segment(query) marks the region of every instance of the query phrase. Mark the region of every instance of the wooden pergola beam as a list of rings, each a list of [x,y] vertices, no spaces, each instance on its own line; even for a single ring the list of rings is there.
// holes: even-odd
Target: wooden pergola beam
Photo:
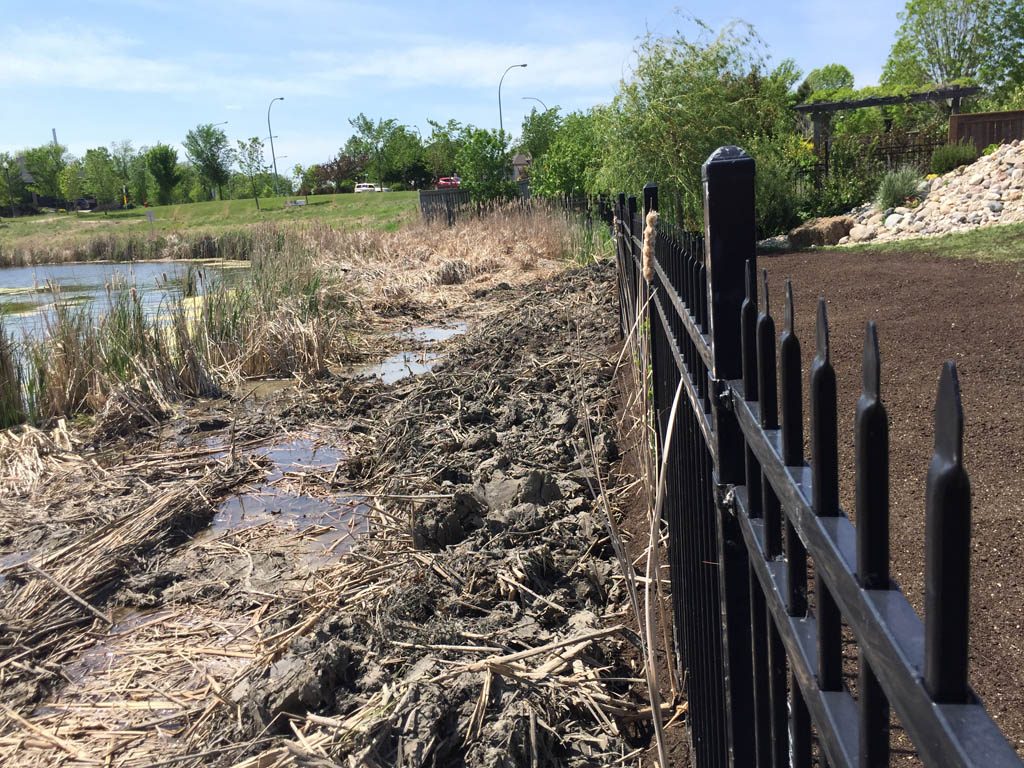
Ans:
[[[805,103],[794,106],[793,109],[798,112],[814,114],[826,114],[846,110],[868,107],[907,103],[913,103],[951,99],[958,100],[964,97],[975,95],[983,90],[978,86],[950,86],[929,91],[897,96],[884,96],[829,102]]]

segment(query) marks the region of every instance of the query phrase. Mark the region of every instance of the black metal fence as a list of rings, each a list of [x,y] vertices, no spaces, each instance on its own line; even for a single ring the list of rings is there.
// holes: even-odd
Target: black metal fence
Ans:
[[[921,621],[889,574],[888,491],[888,421],[880,390],[880,359],[874,324],[867,326],[863,359],[863,389],[856,411],[856,528],[840,507],[835,373],[831,363],[825,302],[817,306],[816,354],[809,372],[810,458],[804,456],[802,371],[791,290],[787,284],[781,336],[777,336],[765,283],[759,297],[755,255],[754,161],[737,147],[723,147],[704,163],[705,236],[688,234],[660,224],[649,264],[642,263],[644,214],[659,207],[656,186],[645,187],[641,204],[620,194],[614,208],[623,332],[649,327],[658,450],[666,468],[666,505],[676,642],[681,666],[685,668],[692,755],[696,766],[874,766],[889,765],[891,710],[927,766],[1022,766],[967,681],[970,512],[969,481],[962,462],[963,417],[955,364],[942,369],[936,409],[935,448],[927,479],[925,620]],[[843,625],[858,645],[857,682],[843,679]],[[649,308],[649,325],[636,322],[638,308]]]

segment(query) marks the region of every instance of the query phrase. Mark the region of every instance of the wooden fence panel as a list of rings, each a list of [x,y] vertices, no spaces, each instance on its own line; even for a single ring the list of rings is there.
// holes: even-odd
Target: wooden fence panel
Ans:
[[[972,141],[977,149],[981,150],[989,145],[1024,139],[1024,111],[1007,111],[1001,112],[966,114],[954,114],[950,116],[949,131],[949,143],[957,143],[964,141]]]

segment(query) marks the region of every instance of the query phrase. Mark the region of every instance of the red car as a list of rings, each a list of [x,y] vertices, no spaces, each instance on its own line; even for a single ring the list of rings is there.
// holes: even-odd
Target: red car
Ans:
[[[456,176],[444,177],[439,178],[436,187],[439,189],[456,189],[460,187],[460,178]]]

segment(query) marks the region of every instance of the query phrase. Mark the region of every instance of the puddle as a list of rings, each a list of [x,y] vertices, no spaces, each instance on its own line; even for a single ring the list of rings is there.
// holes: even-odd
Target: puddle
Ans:
[[[430,350],[435,346],[465,333],[467,329],[467,321],[455,321],[448,324],[432,326],[420,326],[396,333],[395,336],[403,341],[417,345],[421,349],[403,351],[386,358],[380,362],[353,367],[348,372],[351,376],[380,379],[384,384],[391,384],[408,377],[420,375],[429,371],[444,357],[441,352]]]
[[[411,376],[420,375],[429,371],[440,361],[441,354],[437,352],[412,352],[406,351],[391,356],[378,363],[358,366],[350,369],[349,374],[356,377],[379,378],[384,384],[390,384]]]
[[[270,523],[307,539],[309,556],[335,557],[350,549],[353,542],[365,532],[368,507],[363,497],[346,495],[320,498],[303,493],[304,475],[313,472],[334,471],[347,456],[342,449],[322,444],[311,436],[252,450],[252,455],[261,456],[273,463],[261,485],[229,498],[220,504],[211,524],[207,537]]]
[[[467,329],[467,325],[466,321],[457,321],[451,324],[440,326],[425,326],[412,328],[407,334],[404,334],[414,341],[426,343],[439,343],[465,333]]]

